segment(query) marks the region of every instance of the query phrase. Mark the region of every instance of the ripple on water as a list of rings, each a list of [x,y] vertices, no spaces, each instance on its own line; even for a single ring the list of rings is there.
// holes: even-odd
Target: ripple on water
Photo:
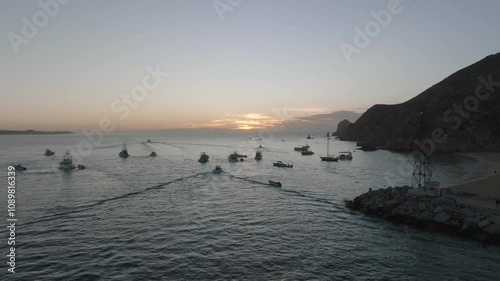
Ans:
[[[161,136],[150,146],[132,136],[119,136],[103,143],[96,152],[85,159],[86,171],[69,173],[48,170],[47,165],[58,160],[37,155],[53,143],[60,143],[62,148],[78,139],[68,137],[66,144],[58,139],[40,138],[36,146],[25,146],[22,140],[6,143],[0,139],[1,162],[15,162],[22,156],[33,172],[23,174],[19,181],[20,212],[19,237],[19,278],[26,280],[107,280],[207,280],[211,279],[264,280],[458,280],[500,280],[500,275],[496,269],[500,261],[498,249],[444,235],[393,224],[346,210],[343,202],[371,188],[389,185],[382,175],[387,171],[394,171],[408,155],[381,151],[371,153],[355,152],[353,162],[323,163],[317,158],[303,157],[293,151],[293,146],[304,142],[287,137],[287,142],[268,142],[263,159],[258,163],[249,158],[242,163],[228,164],[226,158],[243,140],[236,138],[194,140]],[[446,174],[438,176],[442,182],[452,182],[467,169],[479,169],[473,161],[452,156],[440,156],[436,160]],[[130,153],[134,156],[124,160],[116,156],[122,142],[127,142]],[[351,150],[355,144],[346,142],[333,142],[332,151]],[[294,169],[278,169],[271,165],[276,159],[294,163]],[[210,153],[210,162],[203,166],[196,162],[201,150]],[[216,164],[221,164],[227,174],[214,176],[211,172]],[[283,188],[270,187],[267,180],[282,181]],[[145,157],[153,147],[159,155],[154,159]],[[324,148],[322,142],[311,145],[314,152]],[[251,156],[255,151],[239,151]]]

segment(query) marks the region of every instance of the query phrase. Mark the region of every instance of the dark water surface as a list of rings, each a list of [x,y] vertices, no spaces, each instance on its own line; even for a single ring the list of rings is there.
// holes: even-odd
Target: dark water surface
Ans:
[[[319,156],[325,153],[325,139],[313,139],[308,142],[315,155],[302,156],[292,148],[305,142],[297,136],[280,136],[271,141],[251,141],[247,137],[190,137],[159,135],[153,137],[127,134],[108,136],[88,156],[76,160],[86,165],[88,169],[65,172],[54,169],[67,146],[75,147],[83,136],[0,136],[0,151],[1,179],[5,184],[8,164],[23,163],[29,170],[17,174],[17,245],[16,276],[7,275],[7,259],[4,254],[4,276],[21,280],[206,280],[210,279],[271,280],[500,280],[500,248],[483,246],[476,242],[393,224],[346,210],[343,202],[372,188],[411,183],[411,171],[403,164],[412,162],[410,155],[383,151],[369,152],[355,151],[353,160],[334,163],[321,162]],[[472,160],[453,155],[439,155],[434,157],[436,179],[446,186],[481,176],[484,168]],[[336,152],[355,148],[355,143],[333,141],[330,150]],[[228,163],[227,156],[235,150],[249,156],[243,163]],[[127,142],[131,157],[123,160],[117,156],[123,142]],[[293,169],[275,168],[271,163],[277,160],[295,164]],[[263,160],[258,162],[253,159],[257,145],[263,145]],[[196,161],[203,150],[211,156],[208,164],[201,164]],[[6,210],[7,193],[5,187],[0,204],[1,210]],[[282,182],[282,188],[267,186],[268,179]],[[212,171],[218,163],[226,172],[215,176]],[[47,157],[42,154],[47,147],[57,152],[55,156]],[[2,252],[7,253],[7,239],[3,240]],[[155,158],[146,156],[153,150],[159,155]],[[150,137],[154,143],[143,143]],[[7,237],[7,232],[2,228],[2,236]]]

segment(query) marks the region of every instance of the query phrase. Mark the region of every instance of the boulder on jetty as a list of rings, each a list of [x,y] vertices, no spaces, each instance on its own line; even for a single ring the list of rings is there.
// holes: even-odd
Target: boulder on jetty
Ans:
[[[489,210],[473,208],[462,204],[456,204],[455,199],[451,198],[436,196],[423,193],[418,194],[419,189],[414,189],[408,186],[402,187],[391,187],[384,189],[372,190],[357,197],[351,201],[346,201],[346,207],[350,209],[360,211],[366,214],[380,217],[396,223],[402,223],[428,229],[452,233],[465,238],[472,238],[487,243],[497,244],[500,245],[500,216]]]

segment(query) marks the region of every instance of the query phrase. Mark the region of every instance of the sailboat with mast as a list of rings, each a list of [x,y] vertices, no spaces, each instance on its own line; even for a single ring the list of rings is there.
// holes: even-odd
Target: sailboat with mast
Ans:
[[[321,157],[320,157],[322,161],[338,161],[338,157],[334,157],[329,155],[329,145],[330,135],[328,131],[327,136],[327,156]]]

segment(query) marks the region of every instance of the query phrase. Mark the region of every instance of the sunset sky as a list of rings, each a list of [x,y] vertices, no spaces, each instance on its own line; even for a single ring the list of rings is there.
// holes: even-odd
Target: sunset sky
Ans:
[[[356,26],[363,30],[374,17],[370,11],[387,10],[390,0],[371,1],[303,0],[177,0],[114,1],[74,0],[66,4],[48,0],[26,1],[0,1],[0,80],[1,84],[0,129],[77,130],[96,128],[102,118],[108,118],[121,130],[184,128],[234,128],[245,129],[276,125],[286,120],[302,126],[351,118],[377,103],[391,104],[406,101],[456,71],[500,50],[500,39],[498,35],[500,0],[473,1],[417,1],[401,0],[399,13],[391,15],[390,21],[348,62],[340,47],[342,42],[353,45]],[[43,20],[44,9],[38,2],[52,4],[47,22],[28,38],[24,35],[26,20],[32,24]],[[126,104],[122,98],[141,88],[148,88],[143,100]],[[166,74],[156,80],[149,74],[157,69]],[[221,7],[231,8],[221,14]]]

